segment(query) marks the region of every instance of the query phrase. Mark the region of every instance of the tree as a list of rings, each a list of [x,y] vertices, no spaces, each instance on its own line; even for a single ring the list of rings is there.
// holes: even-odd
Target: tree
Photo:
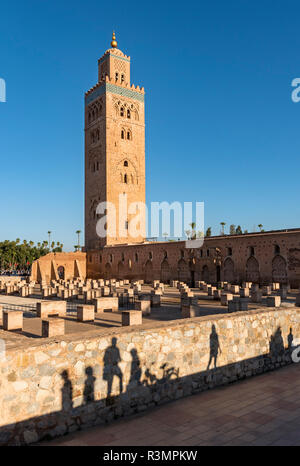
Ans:
[[[236,229],[236,234],[239,235],[243,234],[243,233],[242,229],[240,225],[238,225]]]
[[[211,237],[211,227],[208,227],[205,234],[206,237]]]
[[[78,236],[78,241],[77,246],[78,244],[78,251],[80,248],[80,238],[81,230],[77,230],[76,233]]]
[[[51,240],[51,236],[52,232],[50,231],[47,232],[48,236],[48,242],[49,248],[50,250]]]
[[[264,231],[262,230],[263,226],[262,224],[258,224],[258,228],[260,229],[260,232]]]
[[[224,235],[225,235],[224,228],[226,224],[225,222],[220,222],[221,228],[222,226],[221,234]]]
[[[194,222],[193,221],[190,225],[190,226],[192,230],[191,235],[191,239],[196,239],[196,223]]]
[[[236,228],[234,224],[233,224],[231,225],[230,226],[230,235],[235,235],[236,233]]]

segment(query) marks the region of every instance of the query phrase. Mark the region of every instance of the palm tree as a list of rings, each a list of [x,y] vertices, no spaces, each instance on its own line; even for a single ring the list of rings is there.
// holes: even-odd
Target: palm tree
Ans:
[[[220,224],[222,228],[222,235],[224,235],[225,234],[224,229],[224,228],[226,224],[225,222],[220,222]]]
[[[52,232],[50,231],[47,232],[48,236],[48,239],[49,251],[51,247],[51,236]]]
[[[168,235],[169,234],[165,232],[164,234],[163,232],[163,238],[164,236],[166,242],[168,236]]]
[[[260,224],[258,226],[260,230],[261,233],[263,227],[263,226],[264,225]]]
[[[77,230],[76,233],[78,236],[78,251],[80,248],[80,238],[81,230]]]
[[[195,222],[191,222],[193,223],[190,223],[190,228],[191,226],[192,232],[191,239],[195,239],[196,237],[196,230],[195,232],[196,227],[196,223]]]

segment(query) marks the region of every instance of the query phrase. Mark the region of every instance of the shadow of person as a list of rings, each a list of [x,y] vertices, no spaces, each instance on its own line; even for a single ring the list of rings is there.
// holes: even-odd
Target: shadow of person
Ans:
[[[104,360],[103,379],[106,380],[108,385],[107,390],[107,397],[111,397],[112,387],[114,376],[117,376],[119,379],[119,391],[121,395],[123,388],[123,375],[121,370],[118,365],[121,361],[120,353],[117,344],[117,339],[113,336],[111,345],[106,350],[104,356]]]
[[[72,410],[73,406],[73,389],[71,380],[69,379],[69,375],[67,370],[64,370],[61,374],[62,379],[63,378],[64,382],[63,386],[61,390],[62,402],[62,411],[68,411]]]
[[[217,334],[215,325],[213,323],[212,328],[212,330],[210,336],[210,356],[207,368],[207,370],[209,370],[212,360],[214,360],[214,368],[218,367],[217,366],[217,358],[220,350],[220,354],[222,352],[220,347],[218,334]]]
[[[142,373],[140,360],[138,356],[137,350],[133,348],[131,351],[132,360],[131,365],[131,367],[129,385],[140,385],[141,383],[141,375]]]
[[[271,337],[269,346],[270,348],[270,355],[273,357],[283,356],[285,350],[284,347],[284,343],[282,335],[281,327],[278,327],[276,331]]]
[[[291,350],[292,350],[293,346],[293,343],[294,337],[292,333],[292,326],[290,329],[290,333],[289,333],[287,338],[288,344],[288,349]]]
[[[86,377],[85,382],[83,395],[84,397],[84,404],[91,403],[89,402],[94,402],[95,398],[94,394],[95,392],[94,385],[95,387],[95,381],[96,379],[93,374],[93,368],[89,366],[85,370]]]

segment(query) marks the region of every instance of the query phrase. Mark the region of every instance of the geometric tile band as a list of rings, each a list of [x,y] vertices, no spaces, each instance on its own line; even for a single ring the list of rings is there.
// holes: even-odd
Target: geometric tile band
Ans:
[[[122,88],[113,84],[108,83],[104,83],[85,98],[85,106],[89,105],[92,101],[96,99],[105,93],[108,92],[122,96],[130,98],[137,100],[141,102],[144,102],[144,95],[130,89]]]

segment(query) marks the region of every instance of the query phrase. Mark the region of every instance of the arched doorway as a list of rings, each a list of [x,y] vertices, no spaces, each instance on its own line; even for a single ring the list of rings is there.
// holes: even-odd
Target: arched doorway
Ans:
[[[59,266],[57,270],[58,275],[59,279],[64,280],[65,278],[65,268],[63,266]]]
[[[185,283],[189,283],[191,278],[190,271],[190,270],[187,264],[184,259],[181,259],[178,263],[178,277],[179,281],[181,281]]]
[[[272,278],[274,282],[285,283],[287,283],[287,265],[285,260],[282,256],[278,255],[276,256],[275,256],[272,262]]]
[[[118,278],[120,279],[124,278],[125,267],[123,262],[120,261],[118,264]]]
[[[106,263],[105,266],[105,278],[107,279],[111,278],[112,272],[112,267],[110,263]]]
[[[167,260],[166,259],[162,262],[161,267],[161,281],[164,283],[169,283],[171,278],[171,273],[169,264]]]
[[[148,260],[145,265],[145,282],[149,283],[153,281],[153,265],[151,261],[152,260]]]
[[[209,281],[209,270],[207,265],[205,265],[204,267],[203,265],[202,272],[202,280],[206,282],[207,284]]]
[[[249,258],[246,265],[246,277],[247,281],[257,283],[259,283],[260,279],[259,266],[258,262],[253,256]]]
[[[224,281],[231,283],[235,282],[234,281],[234,263],[232,259],[228,258],[227,258],[224,263]]]

